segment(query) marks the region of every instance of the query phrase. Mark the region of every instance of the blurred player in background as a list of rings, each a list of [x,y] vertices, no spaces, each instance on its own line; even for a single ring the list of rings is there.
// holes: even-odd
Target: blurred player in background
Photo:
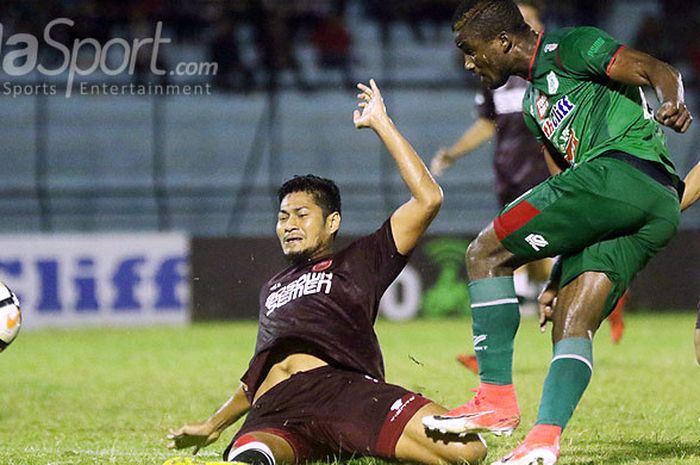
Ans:
[[[452,21],[456,44],[464,54],[465,68],[479,75],[490,88],[501,87],[512,74],[531,81],[522,104],[526,123],[542,144],[550,166],[558,166],[561,171],[509,204],[471,244],[467,254],[472,310],[474,343],[478,359],[481,383],[474,399],[447,414],[423,419],[427,427],[456,433],[489,431],[500,434],[509,433],[519,425],[520,414],[512,377],[513,341],[521,319],[513,283],[513,270],[526,263],[546,257],[560,256],[539,299],[541,329],[551,319],[554,354],[544,386],[537,422],[520,446],[498,463],[514,465],[555,464],[560,456],[560,438],[592,376],[592,339],[602,320],[610,313],[638,271],[675,236],[680,220],[680,198],[683,187],[668,153],[660,123],[685,133],[693,120],[684,102],[684,91],[680,73],[671,66],[641,52],[623,46],[599,28],[584,27],[537,33],[527,26],[513,0],[464,0]],[[655,115],[650,111],[640,86],[651,86],[662,103]]]
[[[443,414],[448,410],[413,392],[385,382],[382,354],[373,328],[381,296],[405,266],[414,247],[438,212],[442,202],[442,191],[410,144],[402,137],[387,114],[380,92],[374,81],[370,81],[371,88],[360,84],[359,105],[353,116],[356,128],[373,128],[392,156],[412,197],[397,209],[377,231],[356,241],[342,251],[334,252],[334,240],[341,223],[340,194],[332,181],[310,175],[291,179],[279,191],[280,204],[276,230],[281,249],[292,265],[271,278],[261,291],[259,328],[255,352],[240,387],[226,403],[206,421],[181,427],[169,434],[170,448],[203,447],[217,440],[222,431],[248,412],[247,418],[224,453],[224,460],[262,465],[332,459],[339,454],[350,456],[372,456],[416,463],[478,463],[486,454],[485,445],[477,435],[467,435],[447,441],[445,436],[428,432],[421,423],[422,416]]]
[[[483,85],[476,99],[479,118],[462,136],[455,144],[448,148],[441,148],[431,162],[431,171],[438,177],[457,160],[467,155],[495,137],[494,164],[496,187],[499,203],[503,207],[550,176],[550,171],[543,155],[541,146],[523,121],[522,102],[529,82],[518,76],[510,76],[505,85],[493,90]],[[516,293],[520,299],[520,311],[524,314],[537,314],[537,298],[551,271],[552,259],[546,258],[528,264],[515,271],[514,278]],[[515,0],[516,4],[526,23],[537,33],[545,29],[541,18],[543,9],[542,2],[537,0]],[[623,314],[626,297],[622,297],[608,319],[611,326],[611,337],[614,343],[620,343],[624,329]],[[478,362],[475,355],[460,354],[457,360],[472,371],[478,374]],[[558,167],[553,166],[554,173],[559,171]]]
[[[700,198],[700,161],[689,173],[685,179],[685,191],[681,203],[681,209],[682,211],[688,208]],[[695,345],[696,359],[698,364],[700,364],[700,300],[697,306],[698,310],[698,314],[696,322],[696,328],[694,341]]]

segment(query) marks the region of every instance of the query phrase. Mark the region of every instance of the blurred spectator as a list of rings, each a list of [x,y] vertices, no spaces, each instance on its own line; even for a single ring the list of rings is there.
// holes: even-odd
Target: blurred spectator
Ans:
[[[642,21],[636,35],[633,46],[637,49],[665,61],[671,61],[671,57],[668,56],[666,44],[666,36],[662,19],[656,15],[646,15]]]
[[[283,71],[290,71],[295,80],[296,85],[303,90],[309,90],[310,87],[305,78],[297,57],[292,36],[289,27],[289,21],[291,14],[291,6],[287,0],[265,0],[262,14],[256,16],[258,21],[255,25],[256,43],[261,64],[265,73],[266,86],[270,89],[275,89],[279,86]]]
[[[209,43],[209,55],[213,61],[218,64],[218,70],[214,80],[214,84],[218,89],[227,90],[242,89],[247,92],[252,89],[254,85],[253,76],[251,70],[241,61],[240,51],[235,23],[233,19],[225,17],[218,24],[216,33]]]
[[[352,38],[344,22],[343,17],[335,15],[321,20],[317,26],[312,38],[317,50],[317,59],[319,67],[326,70],[337,70],[341,72],[342,78],[346,87],[351,88],[355,85],[352,75],[351,67],[352,59],[351,50]]]

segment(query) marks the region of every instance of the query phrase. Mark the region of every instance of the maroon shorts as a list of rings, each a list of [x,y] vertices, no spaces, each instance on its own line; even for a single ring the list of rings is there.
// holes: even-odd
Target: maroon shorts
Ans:
[[[385,383],[359,373],[327,366],[296,374],[269,390],[254,403],[243,425],[223,454],[225,460],[234,442],[244,434],[255,432],[267,432],[284,438],[294,449],[297,464],[309,460],[321,460],[351,456],[369,455],[390,459],[394,458],[396,444],[406,425],[419,409],[431,402],[422,396],[399,386]]]
[[[696,329],[699,330],[700,330],[700,301],[699,301],[697,306],[698,312],[696,323]]]

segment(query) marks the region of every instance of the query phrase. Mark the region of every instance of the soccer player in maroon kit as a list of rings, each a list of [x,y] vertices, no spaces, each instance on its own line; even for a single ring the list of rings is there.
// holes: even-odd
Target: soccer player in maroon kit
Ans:
[[[437,213],[442,203],[442,191],[410,144],[403,138],[387,115],[380,92],[373,80],[368,87],[360,84],[359,107],[352,115],[356,128],[372,128],[386,146],[411,194],[411,198],[394,212],[377,231],[356,241],[337,253],[332,247],[341,222],[339,191],[332,181],[310,175],[294,178],[284,184],[279,191],[280,204],[276,230],[282,249],[292,265],[271,278],[262,288],[260,296],[260,320],[255,352],[239,388],[219,410],[204,422],[186,425],[169,433],[170,448],[194,447],[195,451],[217,440],[222,431],[248,412],[248,417],[223,454],[225,460],[260,465],[269,465],[327,459],[339,455],[364,455],[420,463],[477,463],[485,457],[486,448],[480,437],[474,434],[448,440],[446,436],[427,432],[420,421],[423,416],[443,414],[447,409],[414,392],[385,382],[382,355],[373,327],[381,296],[405,266],[411,252]]]

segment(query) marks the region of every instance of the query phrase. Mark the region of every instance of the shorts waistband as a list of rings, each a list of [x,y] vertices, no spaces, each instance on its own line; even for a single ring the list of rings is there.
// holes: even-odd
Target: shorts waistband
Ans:
[[[601,155],[601,157],[612,158],[625,162],[653,179],[663,186],[672,190],[678,194],[679,199],[683,197],[684,183],[678,178],[671,175],[660,163],[647,160],[619,151],[610,151]]]

